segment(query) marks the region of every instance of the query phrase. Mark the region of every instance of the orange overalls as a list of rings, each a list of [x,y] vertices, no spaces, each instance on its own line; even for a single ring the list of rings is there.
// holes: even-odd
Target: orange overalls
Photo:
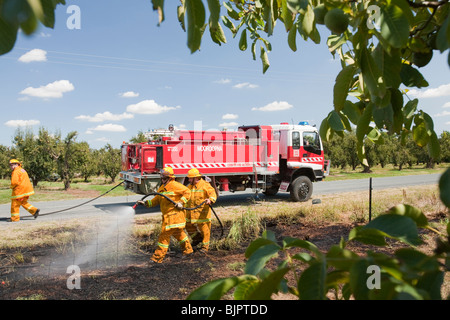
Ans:
[[[209,249],[211,230],[211,208],[205,203],[204,205],[194,210],[186,210],[186,230],[191,237],[194,243],[201,243],[201,248],[205,250]],[[194,207],[202,203],[206,199],[210,199],[212,204],[217,200],[217,196],[215,191],[211,184],[203,179],[200,179],[195,185],[189,184],[188,187],[191,191],[191,197],[188,203],[187,207],[190,208]]]
[[[162,213],[162,229],[158,241],[158,246],[151,259],[156,262],[161,263],[163,260],[168,250],[171,236],[173,236],[180,243],[184,256],[193,252],[189,239],[184,230],[186,223],[184,208],[181,210],[176,208],[174,204],[162,196],[156,195],[153,199],[145,201],[145,205],[148,207],[153,207],[159,205]],[[167,184],[160,187],[157,192],[163,194],[177,203],[181,201],[186,204],[190,197],[190,190],[182,184],[172,179]]]
[[[15,222],[20,221],[20,206],[24,207],[30,214],[34,215],[38,209],[27,202],[30,196],[34,194],[34,190],[27,173],[21,166],[17,166],[13,171],[11,175],[11,183],[10,188],[12,189],[11,202],[11,221]]]

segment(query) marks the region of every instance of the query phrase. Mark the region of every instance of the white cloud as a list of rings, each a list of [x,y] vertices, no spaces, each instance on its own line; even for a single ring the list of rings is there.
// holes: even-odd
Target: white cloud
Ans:
[[[94,128],[88,129],[89,130],[85,133],[92,133],[92,131],[98,131],[117,132],[125,132],[126,130],[126,128],[124,126],[115,124],[103,124],[105,125],[100,125]]]
[[[162,106],[158,104],[153,100],[145,100],[136,104],[128,105],[126,110],[129,112],[133,113],[142,114],[159,114],[167,112],[171,110],[179,109],[181,107],[179,106],[174,107]]]
[[[69,92],[74,90],[74,85],[67,80],[59,80],[37,88],[29,87],[21,91],[20,94],[23,94],[29,96],[43,98],[61,98],[63,95],[63,93]]]
[[[106,112],[100,113],[95,114],[94,116],[82,115],[75,117],[75,119],[92,122],[114,121],[119,121],[125,119],[130,119],[134,118],[134,115],[129,113],[123,112],[125,113],[119,114],[112,114],[111,112],[107,111]]]
[[[227,120],[233,120],[238,118],[238,116],[239,115],[235,114],[228,113],[224,115],[223,114],[222,119]]]
[[[126,91],[128,92],[121,93],[120,96],[124,98],[129,98],[138,97],[139,95],[140,94],[132,91]]]
[[[32,62],[36,62],[47,61],[47,57],[46,56],[47,52],[41,49],[32,49],[20,57],[19,57],[18,61],[26,63]]]
[[[450,96],[450,84],[445,84],[447,85],[442,85],[436,88],[434,88],[426,89],[425,91],[413,89],[408,92],[408,95],[414,96],[418,98],[433,98],[437,97]]]
[[[285,110],[293,108],[293,106],[287,102],[285,101],[275,101],[271,103],[264,106],[265,107],[255,108],[257,107],[252,108],[252,111],[266,111],[264,112],[280,111]]]
[[[222,84],[226,84],[231,83],[231,80],[229,79],[222,79],[214,81],[214,83]]]
[[[234,122],[225,122],[220,124],[219,123],[219,127],[234,127],[238,126],[238,123]]]
[[[255,84],[252,84],[248,82],[243,82],[245,83],[239,83],[233,86],[233,88],[242,89],[248,88],[251,89],[258,88],[259,86]]]
[[[436,114],[433,116],[437,117],[446,116],[450,116],[450,111],[444,111],[441,113]]]
[[[23,127],[36,125],[40,124],[40,121],[38,120],[10,120],[6,122],[5,121],[5,125],[9,127]]]
[[[450,108],[450,102],[448,102],[446,103],[441,107],[444,108]]]

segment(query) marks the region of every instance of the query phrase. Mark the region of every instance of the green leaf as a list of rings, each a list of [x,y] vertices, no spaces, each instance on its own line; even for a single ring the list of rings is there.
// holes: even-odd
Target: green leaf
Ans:
[[[385,237],[385,233],[380,231],[381,230],[373,229],[369,229],[365,228],[361,227],[356,227],[351,230],[349,234],[349,241],[358,241],[365,244],[380,246],[385,246],[386,244]]]
[[[392,127],[394,116],[393,110],[391,104],[389,104],[385,107],[374,107],[373,110],[373,119],[378,128],[382,128],[387,127],[385,128],[389,130]]]
[[[210,29],[209,27],[211,37],[214,42],[220,45],[222,44],[220,43],[226,43],[226,37],[220,24],[217,25],[217,27],[213,27],[210,22]]]
[[[366,284],[369,276],[371,276],[367,272],[368,268],[370,265],[367,260],[360,260],[355,262],[352,267],[350,271],[350,279],[349,283],[350,287],[355,299],[360,300],[369,300],[369,294],[370,290]]]
[[[205,21],[205,9],[202,0],[185,0],[186,7],[187,21],[187,28],[188,46],[192,54],[193,53],[200,49],[201,40],[203,33]]]
[[[336,111],[341,111],[344,107],[348,93],[353,83],[353,78],[356,71],[356,65],[350,65],[345,67],[341,70],[336,78],[335,83],[333,90],[333,101],[334,107]]]
[[[251,242],[249,246],[247,248],[245,252],[245,257],[248,258],[258,249],[263,246],[268,245],[277,245],[272,240],[264,238],[258,238]]]
[[[328,119],[329,124],[331,128],[335,131],[342,131],[344,130],[344,126],[338,113],[334,110],[330,112]]]
[[[372,142],[377,143],[382,143],[384,141],[382,136],[379,130],[375,128],[374,128],[367,134],[367,138],[371,140]]]
[[[302,273],[298,282],[299,299],[303,300],[326,300],[326,289],[325,285],[326,279],[326,265],[325,260],[314,263],[307,268]]]
[[[423,147],[429,142],[430,138],[426,126],[427,125],[423,122],[413,127],[413,139],[418,146]]]
[[[404,215],[392,214],[388,213],[379,216],[370,222],[361,229],[375,229],[380,231],[386,234],[386,236],[396,239],[411,245],[417,245],[421,243],[421,241],[418,235],[416,223],[409,217]]]
[[[400,74],[401,79],[403,84],[408,87],[418,87],[416,88],[428,87],[428,83],[420,72],[415,68],[408,64],[403,64],[402,67]]]
[[[288,44],[292,51],[296,52],[297,50],[296,39],[297,29],[296,25],[289,30],[288,37]]]
[[[251,280],[243,281],[237,285],[235,290],[234,292],[234,296],[235,300],[248,300],[250,295],[254,292],[261,280],[257,280],[253,279]]]
[[[163,22],[165,18],[164,15],[164,10],[163,8],[164,4],[164,0],[152,0],[153,7],[153,11],[154,10],[158,11],[158,17],[159,15],[158,22],[158,27]],[[51,0],[46,0],[49,1],[53,1]]]
[[[184,30],[182,31],[186,31],[185,20],[185,5],[184,0],[182,1],[182,5],[177,6],[177,17],[181,27]]]
[[[450,47],[450,16],[447,16],[446,20],[444,22],[441,26],[438,33],[437,32],[436,43],[437,47],[441,53],[445,51],[446,49]]]
[[[368,103],[366,106],[364,111],[358,122],[356,130],[357,141],[362,144],[365,136],[368,133],[369,129],[369,125],[371,121],[372,117],[372,113],[373,105],[372,103]]]
[[[305,34],[309,36],[313,31],[314,27],[314,18],[315,18],[313,10],[311,6],[309,5],[308,5],[302,21],[301,27],[303,30]]]
[[[18,29],[18,25],[13,23],[10,23],[6,22],[0,15],[0,55],[7,53],[12,50],[16,41]]]
[[[417,284],[417,288],[422,289],[429,293],[429,298],[433,300],[442,300],[441,293],[441,289],[444,279],[444,272],[437,270],[438,271],[427,272],[420,278]]]
[[[268,244],[261,247],[254,251],[248,260],[245,267],[245,273],[254,275],[258,274],[269,260],[277,255],[280,249],[279,245],[273,244]]]
[[[321,139],[325,141],[329,141],[331,139],[332,135],[332,131],[330,126],[329,125],[328,121],[328,117],[324,119],[323,119],[320,126],[319,131],[319,132]]]
[[[247,29],[244,29],[241,33],[240,39],[239,42],[239,48],[241,51],[245,51],[247,48]]]
[[[402,248],[395,251],[395,256],[403,265],[407,266],[410,270],[415,271],[422,272],[439,271],[439,265],[438,261],[434,258],[412,248]]]
[[[428,220],[421,210],[417,208],[410,205],[404,204],[399,204],[389,209],[388,213],[400,215],[409,217],[410,218],[415,222],[418,227],[426,227],[428,224]]]
[[[256,287],[247,298],[249,300],[268,300],[271,298],[272,294],[277,292],[282,280],[284,276],[290,269],[288,266],[287,268],[277,269],[276,271],[272,272],[266,277],[265,277],[263,281],[259,282]]]
[[[316,255],[319,259],[322,255],[322,254],[318,247],[312,243],[308,241],[290,237],[287,237],[283,239],[283,249],[292,248],[292,247],[301,248],[308,250],[316,254]]]
[[[189,300],[218,300],[225,294],[230,290],[242,282],[249,281],[253,281],[258,280],[255,276],[249,275],[243,275],[239,276],[214,280],[203,285],[198,288],[191,293],[186,299]]]
[[[381,34],[383,38],[387,40],[390,45],[395,48],[401,48],[407,45],[409,34],[409,24],[408,20],[401,9],[395,5],[391,4],[381,8],[380,24],[381,30]]]
[[[281,1],[282,7],[282,18],[284,22],[286,31],[290,31],[292,29],[293,25],[293,18],[294,16],[290,10],[287,4],[287,0],[283,0]]]
[[[352,123],[356,125],[358,122],[361,116],[359,110],[355,104],[350,101],[346,100],[348,101],[345,101],[343,110],[342,111],[348,118]]]
[[[382,74],[380,70],[374,60],[372,56],[366,48],[361,49],[360,63],[361,71],[363,76],[364,82],[368,89],[371,95],[382,98],[386,94],[386,89]]]
[[[373,50],[372,55],[378,67],[381,71],[385,80],[386,87],[394,88],[398,88],[401,83],[400,70],[401,72],[402,66],[400,52],[400,50],[390,49],[389,53],[385,51],[385,50],[381,44],[378,44],[374,51]]]
[[[404,121],[404,118],[402,110],[403,106],[403,96],[399,89],[390,89],[391,93],[391,104],[393,112],[393,118],[392,133],[400,134]]]
[[[428,153],[432,159],[437,160],[440,158],[440,154],[441,152],[439,140],[436,133],[434,132],[433,132],[430,137],[430,140],[428,144],[427,145],[428,149]]]
[[[334,245],[329,250],[326,255],[326,260],[329,265],[339,269],[345,270],[349,270],[354,262],[358,258],[357,254],[347,249],[341,248],[340,246]]]
[[[440,197],[443,203],[449,208],[450,208],[450,168],[448,168],[442,175],[439,180],[439,183]],[[448,233],[450,236],[450,223],[448,226]]]
[[[260,53],[260,57],[262,62],[263,68],[263,75],[266,72],[270,65],[267,53],[265,49],[261,45]]]
[[[347,42],[347,38],[345,33],[344,33],[340,35],[330,35],[327,40],[327,44],[330,52],[334,55],[335,51]]]
[[[219,25],[220,13],[221,6],[219,0],[207,0],[208,4],[209,12],[210,10],[210,15],[209,19],[211,23],[214,27],[217,27]]]

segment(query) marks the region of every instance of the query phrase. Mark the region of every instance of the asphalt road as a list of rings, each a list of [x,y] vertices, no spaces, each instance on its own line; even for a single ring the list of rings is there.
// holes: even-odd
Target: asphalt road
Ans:
[[[96,216],[103,216],[108,217],[128,211],[129,212],[134,203],[142,197],[141,195],[130,195],[132,196],[110,197],[102,197],[93,201],[89,199],[66,200],[42,202],[33,202],[33,197],[30,198],[29,202],[39,208],[41,214],[37,220],[36,220],[27,212],[21,207],[21,223],[30,223],[34,221],[48,221],[63,219],[69,219]],[[313,198],[320,198],[321,195],[342,193],[349,192],[369,192],[369,178],[363,179],[335,181],[324,181],[313,184]],[[438,183],[440,174],[430,174],[426,175],[416,175],[396,177],[372,178],[372,190],[377,190],[391,188],[399,188],[416,185],[430,185]],[[264,199],[264,195],[260,193],[256,194],[250,190],[246,191],[233,193],[222,191],[216,205],[220,206],[235,205],[258,197]],[[6,224],[9,217],[10,219],[10,204],[0,205],[0,224]],[[139,206],[134,213],[139,214],[154,212],[156,214],[160,213],[159,208],[146,208]],[[274,197],[281,199],[289,199],[289,193],[280,193]]]

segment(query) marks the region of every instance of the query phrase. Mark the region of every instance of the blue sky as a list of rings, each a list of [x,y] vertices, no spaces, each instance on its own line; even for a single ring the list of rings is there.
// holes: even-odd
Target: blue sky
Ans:
[[[269,38],[273,48],[269,55],[271,67],[263,76],[259,55],[255,62],[249,50],[242,52],[238,49],[238,38],[233,39],[231,33],[224,27],[227,43],[219,46],[211,41],[207,30],[204,36],[200,52],[191,54],[186,45],[187,35],[180,27],[176,15],[177,1],[165,1],[165,21],[158,27],[158,17],[149,0],[119,1],[81,0],[67,2],[67,6],[57,6],[55,29],[42,27],[31,37],[19,34],[14,50],[0,57],[0,105],[3,112],[0,124],[0,144],[10,146],[16,129],[30,127],[36,134],[41,126],[52,133],[60,132],[64,138],[70,131],[78,131],[77,141],[87,141],[92,148],[101,148],[108,143],[117,148],[141,131],[167,127],[170,123],[179,128],[193,129],[199,120],[203,129],[234,128],[238,125],[292,123],[306,120],[319,126],[322,120],[332,109],[332,91],[336,75],[340,69],[339,61],[333,59],[326,46],[326,39],[330,33],[324,27],[320,29],[322,40],[320,46],[297,38],[297,52],[292,52],[287,45],[287,35],[282,24],[277,25],[275,35]],[[421,71],[431,85],[426,89],[410,91],[410,97],[421,97],[419,107],[433,117],[438,135],[444,130],[450,130],[450,79],[446,53],[442,55],[435,51],[433,61]],[[80,9],[80,29],[69,29],[67,23],[74,13],[65,11],[72,3]]]

